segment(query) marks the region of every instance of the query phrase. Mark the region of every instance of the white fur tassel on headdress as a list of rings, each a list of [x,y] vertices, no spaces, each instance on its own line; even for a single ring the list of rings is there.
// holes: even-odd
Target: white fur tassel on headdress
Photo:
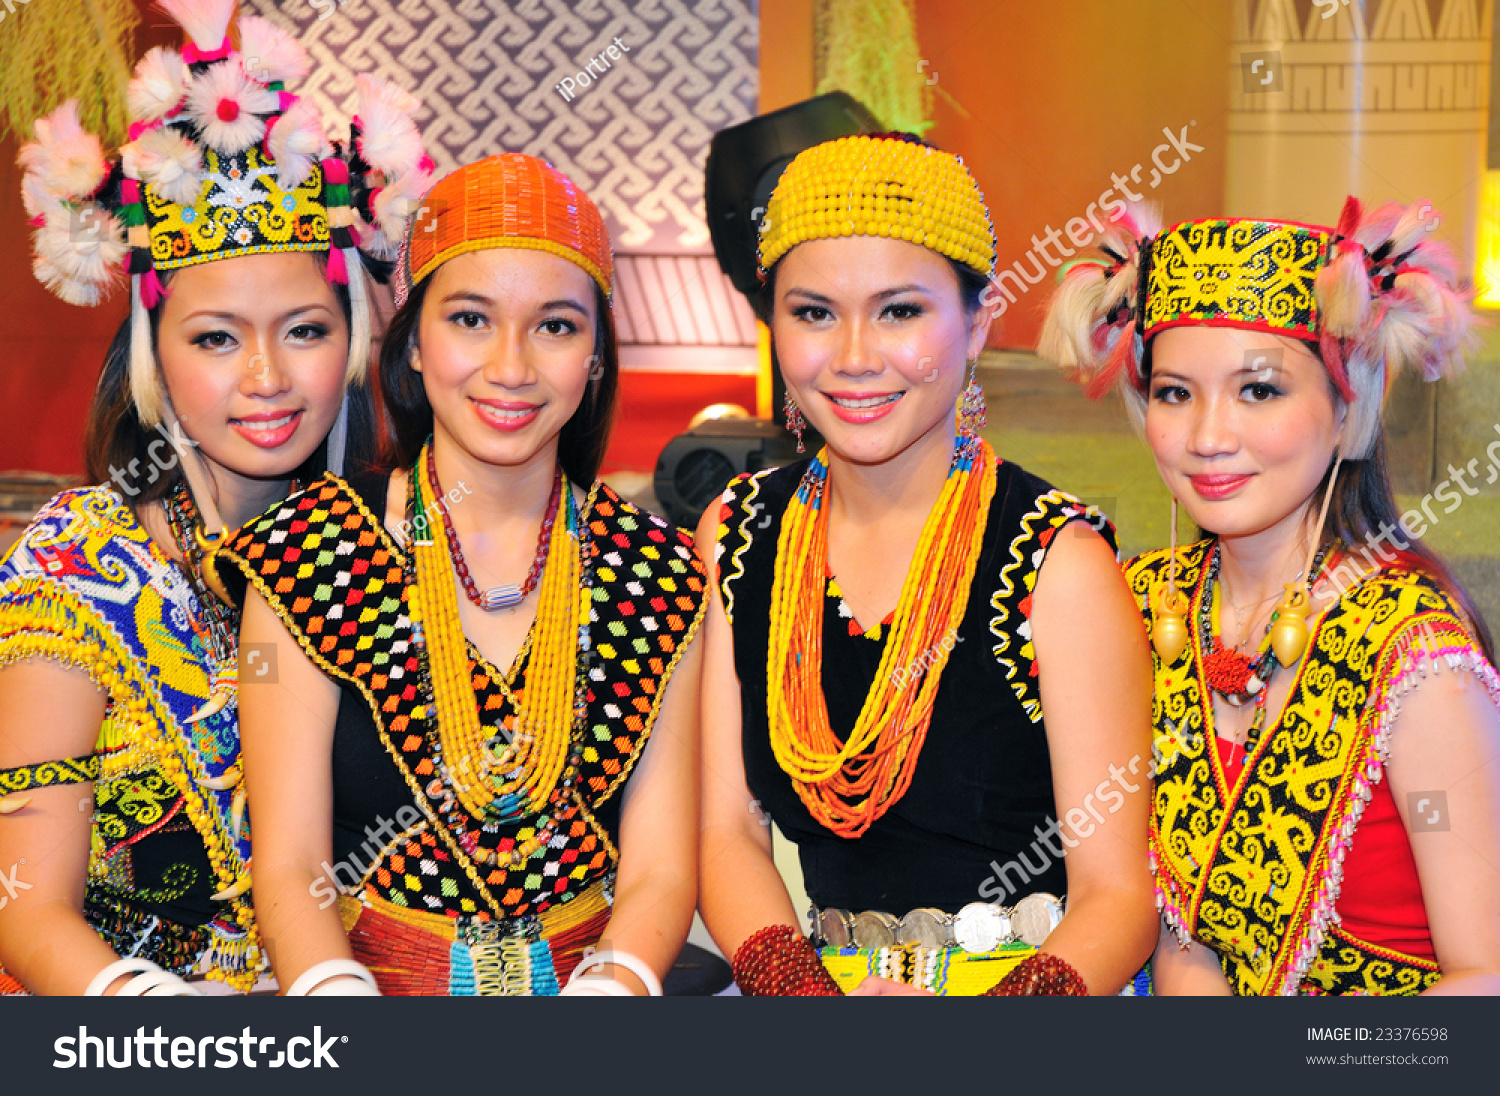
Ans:
[[[149,50],[137,64],[127,90],[127,103],[133,119],[150,123],[162,118],[179,104],[187,92],[189,75],[178,50],[157,46]]]
[[[370,202],[374,223],[363,228],[366,249],[379,258],[389,260],[396,257],[409,218],[417,209],[423,197],[433,184],[435,175],[432,171],[419,168],[407,173],[376,192]]]
[[[1130,380],[1142,361],[1143,347],[1136,331],[1137,293],[1142,251],[1160,230],[1160,215],[1154,206],[1131,202],[1119,216],[1106,223],[1098,245],[1114,260],[1108,264],[1091,261],[1077,262],[1067,272],[1050,305],[1038,343],[1038,353],[1086,382],[1090,398],[1097,398],[1121,380]],[[1143,408],[1130,398],[1134,385],[1122,384],[1132,416],[1139,418]]]
[[[358,91],[360,133],[358,151],[367,164],[393,181],[416,169],[424,157],[422,140],[412,117],[420,107],[419,100],[383,77],[362,74],[355,78]]]
[[[348,287],[350,302],[350,353],[346,383],[363,382],[366,376],[371,347],[371,317],[367,276],[357,248],[342,249],[349,274]]]
[[[187,205],[197,200],[202,183],[202,157],[198,148],[174,127],[164,127],[148,130],[121,150],[127,175],[150,185],[154,192],[172,202]]]
[[[90,196],[104,180],[109,170],[99,138],[83,129],[78,114],[78,100],[69,100],[33,124],[35,140],[22,146],[18,154],[18,162],[26,172],[34,174],[41,188],[58,201],[76,201]]]
[[[274,120],[266,139],[267,147],[276,165],[278,185],[286,192],[302,184],[311,172],[316,161],[324,156],[327,142],[321,117],[315,106],[307,99],[299,98],[279,117]]]
[[[284,84],[303,79],[310,72],[311,62],[306,50],[286,31],[260,16],[248,15],[241,17],[238,24],[240,43],[239,48],[246,70],[263,83],[280,82]]]
[[[217,50],[227,35],[229,24],[233,16],[237,0],[157,0],[158,7],[182,27],[198,50],[206,53]]]
[[[149,313],[141,297],[141,277],[132,277],[131,284],[129,375],[131,394],[142,426],[148,430],[164,422],[165,404],[154,351]]]
[[[1366,215],[1357,200],[1350,197],[1339,220],[1335,257],[1318,275],[1314,286],[1319,308],[1324,363],[1349,404],[1341,449],[1346,460],[1366,459],[1372,454],[1380,434],[1382,411],[1392,378],[1404,369],[1419,373],[1428,382],[1457,374],[1478,343],[1471,288],[1460,284],[1453,252],[1432,236],[1440,221],[1430,202],[1388,203]]]

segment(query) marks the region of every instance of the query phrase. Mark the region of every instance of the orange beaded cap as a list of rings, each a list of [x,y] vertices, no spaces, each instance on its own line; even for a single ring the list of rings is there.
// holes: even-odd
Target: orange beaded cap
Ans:
[[[491,248],[517,247],[547,251],[575,263],[587,272],[608,298],[612,293],[613,263],[608,233],[596,205],[569,178],[543,160],[520,153],[503,153],[463,166],[433,186],[411,221],[404,255],[399,264],[407,293],[443,263],[459,254]]]

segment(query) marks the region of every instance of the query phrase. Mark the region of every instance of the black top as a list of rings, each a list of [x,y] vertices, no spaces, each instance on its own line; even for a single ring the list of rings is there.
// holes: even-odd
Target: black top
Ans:
[[[568,900],[614,869],[622,789],[650,736],[668,682],[702,618],[704,573],[687,534],[628,504],[601,483],[592,509],[580,516],[594,551],[585,714],[575,740],[580,757],[575,800],[553,817],[551,842],[515,866],[507,853],[536,834],[536,817],[501,824],[470,816],[438,773],[430,697],[406,608],[409,595],[404,553],[382,526],[389,475],[355,476],[347,481],[328,475],[237,533],[220,555],[253,583],[310,658],[342,688],[333,745],[333,884],[354,887],[398,905],[456,916],[524,917]],[[482,720],[491,726],[516,714],[496,680],[502,674],[469,645],[470,671]],[[524,701],[529,659],[521,659],[510,687]]]
[[[1011,464],[998,462],[997,485],[965,614],[939,686],[927,735],[908,791],[858,839],[839,837],[813,819],[771,751],[766,698],[766,657],[775,553],[782,515],[809,461],[736,479],[725,494],[719,529],[718,576],[734,639],[736,669],[741,683],[744,763],[750,792],[798,849],[808,896],[816,906],[891,912],[898,917],[917,907],[933,907],[953,913],[972,901],[998,898],[1008,904],[1033,891],[1065,893],[1065,869],[1040,840],[1055,812],[1051,771],[1030,634],[1030,598],[1040,566],[1059,528],[1084,519],[1114,544],[1113,528],[1100,513]],[[851,732],[877,671],[885,643],[885,625],[861,635],[830,579],[822,642],[823,680],[831,727],[841,740]],[[1003,878],[1017,888],[1008,894],[985,882],[1015,857],[1025,872],[1012,867]]]

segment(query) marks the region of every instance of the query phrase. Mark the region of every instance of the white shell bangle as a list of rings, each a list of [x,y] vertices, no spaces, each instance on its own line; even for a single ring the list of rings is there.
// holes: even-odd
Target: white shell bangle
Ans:
[[[662,996],[661,985],[655,974],[645,962],[632,954],[621,950],[596,951],[582,960],[574,970],[569,982],[570,986],[586,971],[602,965],[614,964],[630,971],[637,976],[646,987],[649,996]]]

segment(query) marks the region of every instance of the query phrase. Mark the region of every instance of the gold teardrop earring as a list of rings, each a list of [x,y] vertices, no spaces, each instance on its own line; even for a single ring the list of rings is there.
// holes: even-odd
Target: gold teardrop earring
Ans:
[[[1342,459],[1341,453],[1336,453],[1333,469],[1299,580],[1285,585],[1285,595],[1273,614],[1270,635],[1272,647],[1281,666],[1290,667],[1296,664],[1305,653],[1310,637],[1306,619],[1311,609],[1311,585],[1314,577],[1309,573],[1319,548],[1326,518]]]
[[[1178,502],[1174,495],[1172,499],[1171,520],[1171,541],[1168,584],[1165,588],[1158,588],[1153,609],[1152,645],[1163,665],[1169,666],[1176,662],[1187,647],[1189,636],[1186,620],[1189,604],[1177,585],[1178,560],[1177,549]]]

